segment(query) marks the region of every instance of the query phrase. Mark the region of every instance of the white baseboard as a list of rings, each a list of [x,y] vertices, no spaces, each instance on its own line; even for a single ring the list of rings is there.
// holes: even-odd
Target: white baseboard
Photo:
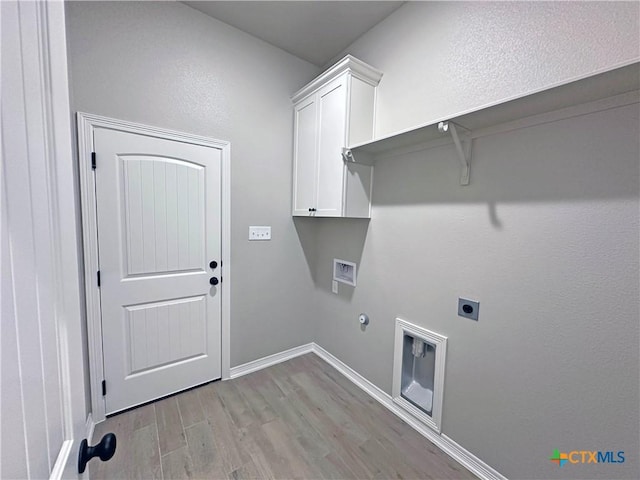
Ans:
[[[74,444],[74,440],[67,440],[62,443],[60,451],[52,469],[50,475],[49,480],[63,480],[65,471],[71,460],[72,450]]]
[[[230,368],[230,380],[259,370],[260,370],[305,354],[313,352],[315,344],[310,343],[308,344],[297,347],[259,359],[234,367]]]
[[[92,445],[92,438],[94,433],[95,427],[95,423],[93,420],[91,412],[90,412],[87,417],[86,422],[86,438],[89,445]]]
[[[72,475],[76,475],[77,463],[77,456],[78,448],[82,439],[68,440],[64,441],[55,463],[50,474],[49,480],[62,480],[65,478],[73,478],[69,476],[70,471],[69,468],[73,470]],[[91,413],[89,413],[85,423],[85,433],[88,444],[92,445],[92,438],[95,427],[95,422],[93,421]],[[87,474],[82,475],[78,475],[78,478],[86,478]],[[72,458],[75,452],[76,457]]]
[[[314,343],[312,351],[376,400],[418,432],[482,480],[508,480],[504,476],[462,447],[445,435],[437,433],[419,421],[393,402],[392,397],[352,369],[320,346]]]

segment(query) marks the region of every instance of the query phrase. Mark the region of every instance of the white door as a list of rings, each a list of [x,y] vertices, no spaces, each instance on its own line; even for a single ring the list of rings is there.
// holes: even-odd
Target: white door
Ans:
[[[78,478],[77,465],[79,443],[86,435],[86,414],[78,252],[76,204],[68,94],[64,8],[63,2],[29,2],[1,1],[0,6],[2,57],[1,81],[0,226],[0,310],[1,314],[0,351],[0,478],[35,479],[49,478],[53,480]]]
[[[209,279],[220,280],[221,234],[221,150],[209,147],[98,127],[95,131],[97,217],[104,366],[106,414],[112,413],[221,377],[221,284],[211,285]]]

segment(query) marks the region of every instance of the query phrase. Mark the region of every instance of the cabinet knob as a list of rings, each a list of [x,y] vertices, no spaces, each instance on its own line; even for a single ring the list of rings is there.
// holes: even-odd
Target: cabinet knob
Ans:
[[[211,261],[209,265],[211,269],[213,269],[217,268],[218,264],[217,261]]]
[[[210,284],[214,286],[218,284],[219,282],[219,280],[215,277],[211,277],[210,280]]]
[[[309,212],[313,212],[317,211],[316,208],[309,208]]]

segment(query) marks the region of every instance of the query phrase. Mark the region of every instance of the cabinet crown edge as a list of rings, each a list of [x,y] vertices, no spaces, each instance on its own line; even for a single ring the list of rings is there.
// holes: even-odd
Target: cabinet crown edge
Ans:
[[[382,78],[383,72],[360,60],[350,55],[346,56],[302,88],[295,93],[291,98],[293,103],[296,103],[319,89],[323,85],[346,72],[350,72],[355,77],[375,87],[376,87]]]

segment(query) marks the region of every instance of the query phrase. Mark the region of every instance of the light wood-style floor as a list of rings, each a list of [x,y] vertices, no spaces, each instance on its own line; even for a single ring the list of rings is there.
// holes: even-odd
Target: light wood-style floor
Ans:
[[[451,479],[470,479],[477,478],[387,410],[314,354],[309,354],[237,379],[209,384],[110,418],[96,427],[94,444],[106,433],[113,432],[117,435],[117,450],[113,459],[104,463],[94,458],[89,465],[91,479],[181,479],[185,478],[212,479],[352,479],[356,478]]]

